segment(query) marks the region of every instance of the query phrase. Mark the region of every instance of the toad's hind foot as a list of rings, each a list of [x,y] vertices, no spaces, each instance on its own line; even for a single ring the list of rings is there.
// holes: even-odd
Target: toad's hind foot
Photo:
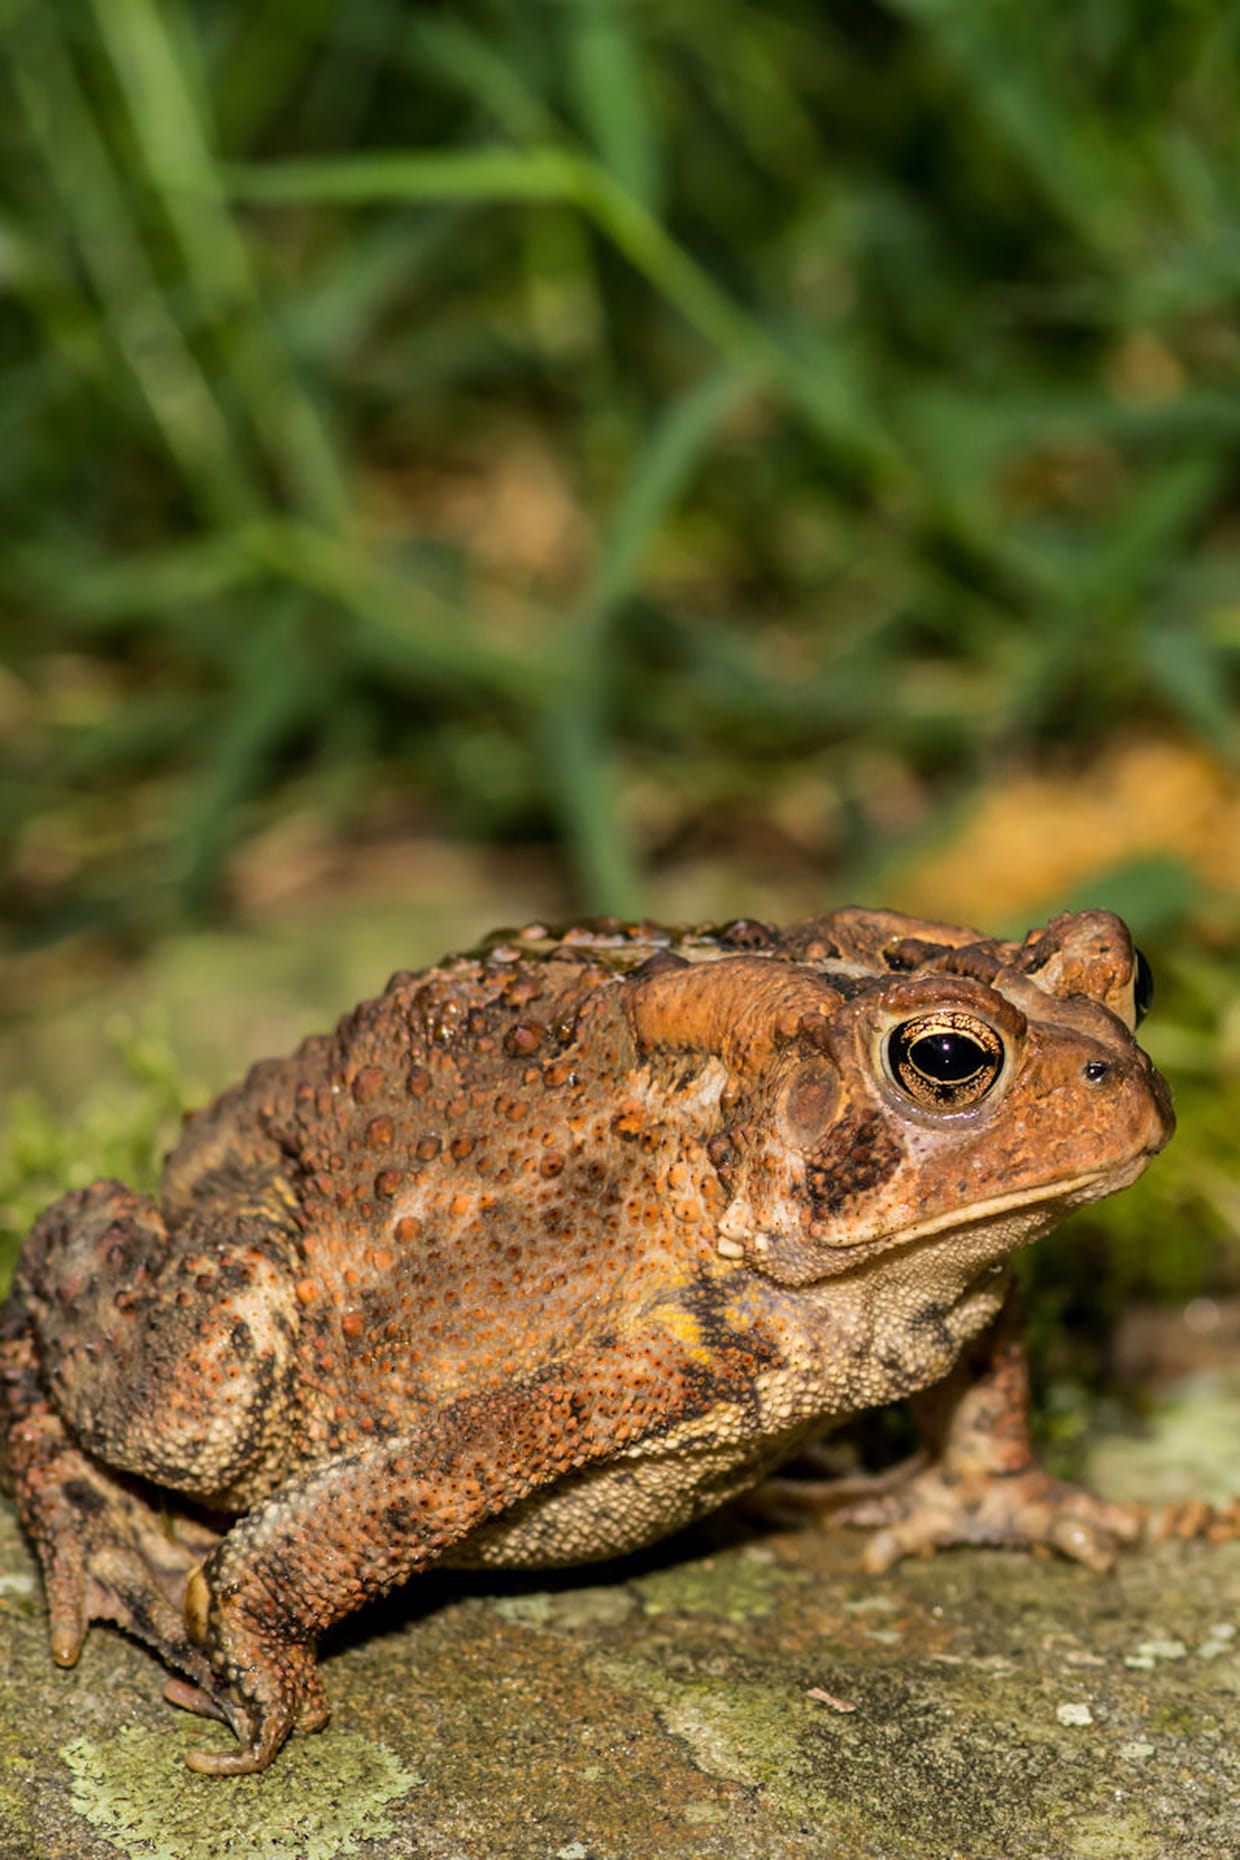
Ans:
[[[102,1468],[68,1439],[57,1416],[37,1407],[16,1424],[9,1438],[8,1457],[23,1520],[34,1542],[44,1571],[53,1657],[62,1667],[75,1664],[91,1621],[111,1622],[150,1645],[162,1658],[197,1682],[210,1684],[210,1668],[187,1632],[181,1607],[187,1575],[218,1539],[216,1533],[190,1519],[165,1517],[139,1484]]]
[[[225,1723],[230,1722],[228,1713],[217,1699],[202,1688],[177,1677],[172,1677],[166,1681],[163,1691],[164,1700],[175,1707]]]
[[[808,1524],[855,1523],[857,1510],[904,1489],[913,1476],[930,1464],[930,1454],[921,1450],[879,1471],[859,1470],[854,1456],[837,1453],[832,1442],[818,1442],[803,1449],[785,1470],[768,1477],[737,1501],[742,1510],[771,1528],[799,1528]]]
[[[171,1702],[206,1715],[225,1717],[238,1737],[239,1749],[189,1752],[188,1767],[201,1774],[226,1777],[264,1770],[292,1731],[317,1732],[329,1721],[330,1706],[317,1669],[314,1644],[292,1641],[271,1632],[248,1616],[243,1605],[229,1610],[227,1655],[217,1648],[212,1689],[205,1693],[174,1680],[164,1692]],[[187,1618],[196,1632],[207,1632],[212,1600],[201,1572],[191,1578],[187,1600]]]
[[[185,1759],[188,1767],[199,1774],[229,1776],[255,1773],[268,1765],[292,1730],[305,1733],[320,1730],[327,1722],[331,1712],[310,1652],[302,1650],[306,1655],[300,1675],[300,1692],[295,1706],[287,1693],[272,1692],[266,1696],[227,1687],[221,1679],[213,1678],[211,1691],[173,1677],[164,1686],[164,1699],[175,1707],[228,1724],[239,1740],[239,1748],[222,1751],[190,1751]],[[283,1678],[290,1679],[287,1654],[283,1663]]]

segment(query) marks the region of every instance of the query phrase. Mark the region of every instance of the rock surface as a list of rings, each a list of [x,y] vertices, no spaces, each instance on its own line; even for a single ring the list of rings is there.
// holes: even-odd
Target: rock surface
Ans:
[[[295,1738],[267,1775],[223,1782],[189,1775],[181,1761],[192,1742],[225,1735],[162,1704],[158,1668],[144,1651],[96,1627],[74,1672],[51,1667],[39,1582],[8,1507],[0,1516],[0,1860],[215,1860],[215,1856],[464,1860],[795,1860],[805,1855],[887,1860],[1224,1860],[1240,1847],[1240,1547],[1168,1544],[1130,1556],[1105,1578],[1059,1561],[997,1552],[955,1552],[872,1580],[859,1573],[857,1536],[810,1531],[770,1534],[727,1518],[642,1560],[548,1580],[437,1578],[356,1619],[324,1664],[335,1717],[320,1737]]]

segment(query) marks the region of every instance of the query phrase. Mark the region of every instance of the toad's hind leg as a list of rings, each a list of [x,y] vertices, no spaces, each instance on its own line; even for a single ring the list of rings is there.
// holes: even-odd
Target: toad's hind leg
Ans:
[[[287,1237],[266,1208],[247,1203],[243,1184],[233,1182],[234,1205],[226,1222],[208,1207],[190,1211],[171,1232],[154,1204],[117,1183],[102,1181],[57,1201],[39,1218],[19,1262],[12,1303],[20,1306],[38,1357],[42,1387],[71,1437],[104,1467],[130,1473],[222,1510],[241,1511],[282,1477],[296,1313],[292,1276],[286,1267]]]
[[[117,1183],[99,1182],[56,1203],[40,1218],[25,1248],[0,1328],[0,1447],[23,1521],[35,1544],[45,1573],[54,1655],[62,1665],[74,1662],[91,1619],[113,1621],[149,1643],[204,1690],[212,1690],[211,1671],[184,1628],[183,1601],[187,1576],[218,1537],[177,1510],[176,1493],[236,1512],[275,1480],[273,1438],[278,1431],[293,1329],[285,1311],[286,1274],[271,1256],[270,1232],[240,1218],[227,1242],[199,1243],[191,1220],[170,1235],[157,1208]]]

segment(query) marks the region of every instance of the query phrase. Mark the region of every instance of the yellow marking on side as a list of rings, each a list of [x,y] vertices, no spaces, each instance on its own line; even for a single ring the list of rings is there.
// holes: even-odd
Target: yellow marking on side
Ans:
[[[679,1341],[688,1354],[700,1360],[707,1355],[703,1347],[700,1323],[692,1310],[680,1305],[662,1305],[657,1307],[654,1314],[661,1326]]]

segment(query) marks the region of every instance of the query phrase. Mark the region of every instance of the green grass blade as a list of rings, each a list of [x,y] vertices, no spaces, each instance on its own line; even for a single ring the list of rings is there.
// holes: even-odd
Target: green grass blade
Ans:
[[[1143,650],[1156,690],[1170,698],[1192,733],[1210,743],[1231,764],[1240,760],[1240,724],[1237,720],[1232,693],[1233,682],[1226,654],[1198,633],[1186,618],[1166,621],[1146,632]]]
[[[233,668],[236,682],[205,734],[199,772],[174,838],[173,853],[178,891],[190,909],[202,910],[211,903],[224,860],[236,836],[236,813],[261,785],[265,769],[291,731],[310,722],[316,710],[330,703],[330,692],[303,646],[298,612],[286,595],[282,610],[270,611],[253,631]]]
[[[1133,193],[1137,167],[1136,150],[1109,141],[1089,100],[1074,97],[1072,79],[1053,63],[1064,42],[1038,16],[1037,11],[994,0],[895,0],[896,9],[919,28],[958,77],[978,118],[989,124],[1022,165],[1028,179],[1098,256],[1121,265],[1134,255],[1139,223]]]
[[[747,377],[737,371],[725,370],[711,376],[676,402],[656,425],[646,446],[636,458],[608,529],[591,587],[574,624],[596,636],[619,603],[634,589],[645,551],[688,485],[725,420],[751,391]]]
[[[10,41],[9,71],[34,146],[38,149],[85,267],[108,332],[134,378],[159,433],[206,513],[231,522],[255,508],[249,473],[210,385],[164,296],[148,258],[132,205],[55,25],[55,9],[30,8]]]
[[[607,635],[620,604],[636,587],[644,554],[697,470],[725,418],[750,389],[746,378],[725,370],[689,392],[666,413],[634,461],[608,529],[597,566],[583,602],[566,624],[559,656],[570,676],[546,705],[539,735],[550,770],[549,791],[560,818],[583,896],[591,908],[623,917],[636,915],[641,905],[637,863],[623,820],[609,703],[608,667],[615,661]]]
[[[427,61],[486,111],[505,132],[520,143],[554,143],[563,132],[545,103],[526,85],[511,61],[459,18],[449,17],[412,20],[401,53],[412,68],[420,70]]]
[[[197,88],[187,70],[179,42],[155,0],[94,0],[95,18],[128,106],[130,120],[148,173],[173,230],[202,316],[221,330],[223,346],[251,414],[299,512],[332,527],[346,521],[350,501],[321,418],[290,367],[264,315],[245,244],[229,210],[224,185],[202,116]],[[238,333],[228,334],[234,318]]]
[[[569,703],[547,706],[535,722],[533,733],[535,750],[553,812],[560,822],[577,894],[587,912],[632,919],[640,915],[640,885],[631,846],[619,806],[621,787],[615,756],[590,709]]]
[[[884,438],[877,412],[862,397],[852,373],[821,338],[816,353],[800,354],[774,337],[759,320],[738,305],[646,208],[592,161],[557,148],[522,151],[489,148],[462,154],[396,151],[234,166],[229,175],[236,198],[270,204],[366,204],[387,201],[472,200],[478,203],[564,201],[578,206],[728,365],[776,387],[814,434],[842,453],[855,471],[907,490],[907,475],[896,448]]]
[[[578,0],[561,10],[570,88],[581,125],[602,166],[625,191],[652,213],[657,213],[664,191],[662,165],[652,114],[642,50],[634,23],[634,10],[625,0]]]
[[[1225,458],[1212,447],[1185,456],[1168,458],[1141,477],[1104,535],[1094,538],[1071,588],[1074,598],[1085,604],[1128,597],[1146,587],[1187,544],[1190,532],[1200,524],[1212,506],[1228,465]]]
[[[520,653],[501,651],[477,640],[471,616],[457,605],[385,568],[357,545],[307,527],[280,521],[254,526],[247,539],[255,560],[296,586],[312,592],[355,618],[374,647],[414,676],[473,687],[475,691],[528,704],[537,702],[558,674],[553,664],[534,662]]]
[[[256,0],[256,4],[238,10],[230,22],[232,33],[213,74],[212,93],[215,100],[215,119],[221,145],[238,153],[251,145],[269,122],[278,117],[282,103],[319,52],[320,39],[336,8],[336,0],[301,0],[293,7],[285,0]]]
[[[81,559],[64,560],[63,554],[53,557],[33,548],[26,552],[23,562],[30,582],[70,609],[89,632],[100,636],[119,624],[128,629],[137,616],[157,626],[172,610],[238,593],[263,573],[247,541],[247,530],[218,529],[194,540],[129,556],[100,555],[91,550]]]
[[[554,148],[521,151],[504,147],[488,147],[460,152],[437,149],[368,151],[357,155],[314,156],[232,165],[225,170],[231,194],[239,200],[265,205],[366,205],[386,202],[463,201],[482,203],[509,201],[572,200],[578,189],[578,162],[569,152]]]

